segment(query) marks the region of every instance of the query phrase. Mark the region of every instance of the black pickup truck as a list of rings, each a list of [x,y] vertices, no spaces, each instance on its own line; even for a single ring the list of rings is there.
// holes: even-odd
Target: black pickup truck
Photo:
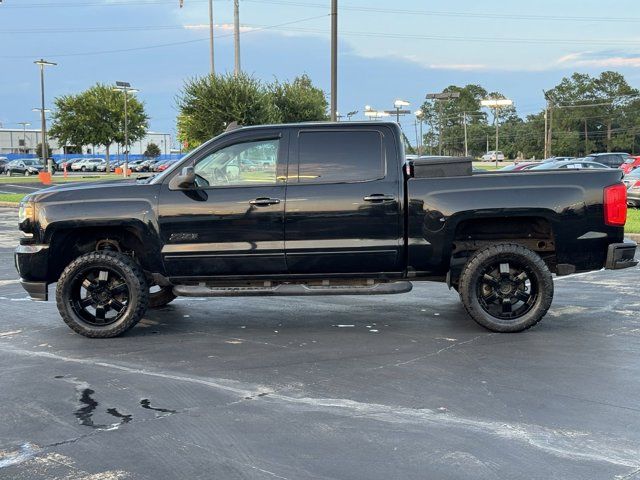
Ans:
[[[48,285],[57,281],[56,302],[62,318],[74,331],[89,337],[113,337],[136,325],[149,307],[160,307],[181,296],[329,295],[386,294],[410,292],[413,281],[440,281],[457,290],[470,316],[485,328],[501,332],[521,331],[538,323],[552,304],[553,276],[604,268],[617,269],[635,266],[636,243],[623,241],[627,195],[618,170],[569,171],[472,174],[470,159],[418,159],[408,163],[397,124],[348,122],[264,126],[234,129],[210,140],[164,173],[144,179],[52,187],[29,195],[20,206],[19,227],[25,234],[14,256],[24,289],[36,300],[48,300]]]

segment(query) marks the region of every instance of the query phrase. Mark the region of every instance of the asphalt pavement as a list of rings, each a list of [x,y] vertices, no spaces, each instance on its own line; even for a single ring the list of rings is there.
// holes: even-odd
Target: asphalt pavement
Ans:
[[[537,327],[521,334],[495,334],[482,329],[467,317],[456,294],[440,284],[417,284],[411,293],[393,296],[292,298],[180,299],[163,309],[149,312],[136,328],[117,339],[90,340],[73,333],[59,318],[54,302],[32,303],[18,284],[11,251],[17,240],[15,209],[0,209],[0,476],[4,479],[296,479],[640,479],[640,295],[637,268],[616,272],[596,272],[557,279],[554,306]]]

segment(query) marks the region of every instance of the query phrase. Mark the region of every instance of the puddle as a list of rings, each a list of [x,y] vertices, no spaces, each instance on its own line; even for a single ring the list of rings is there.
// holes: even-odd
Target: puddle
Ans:
[[[140,400],[140,407],[158,412],[165,415],[155,415],[158,417],[163,417],[171,415],[177,413],[177,411],[175,410],[163,408],[156,407],[152,407],[149,399],[144,399]]]

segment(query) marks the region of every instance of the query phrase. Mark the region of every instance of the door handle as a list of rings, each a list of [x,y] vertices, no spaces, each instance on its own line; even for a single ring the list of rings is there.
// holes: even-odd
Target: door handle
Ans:
[[[379,194],[370,194],[372,195],[365,196],[362,200],[369,202],[374,202],[391,201],[395,200],[395,196],[391,195]]]
[[[278,204],[280,203],[280,199],[272,198],[268,198],[262,197],[256,199],[249,202],[251,205],[262,206],[267,206],[271,205]]]

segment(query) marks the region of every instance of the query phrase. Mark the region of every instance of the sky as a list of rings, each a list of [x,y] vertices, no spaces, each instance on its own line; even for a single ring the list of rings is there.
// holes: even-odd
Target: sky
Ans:
[[[421,106],[426,93],[438,92],[449,85],[475,83],[513,99],[520,116],[538,112],[543,106],[543,92],[575,71],[596,75],[605,69],[622,72],[633,86],[640,88],[640,5],[637,0],[596,1],[592,0],[539,0],[535,1],[461,0],[454,2],[443,0],[339,0],[339,73],[338,108],[341,113],[357,110],[361,119],[365,104],[378,109],[390,109],[397,97],[409,101],[413,110]],[[59,64],[46,71],[47,108],[55,96],[82,91],[97,82],[129,81],[136,88],[149,113],[151,130],[175,134],[176,101],[185,79],[209,73],[208,0],[184,0],[184,7],[179,9],[179,0],[2,0],[0,7],[0,122],[6,127],[16,127],[19,122],[39,123],[32,108],[40,105],[39,76],[34,60],[41,57]],[[329,12],[330,0],[240,0],[242,69],[266,82],[276,79],[287,80],[304,73],[329,94]],[[217,72],[233,71],[232,0],[214,0],[215,42],[215,65]],[[405,129],[413,129],[413,119],[403,118]]]

